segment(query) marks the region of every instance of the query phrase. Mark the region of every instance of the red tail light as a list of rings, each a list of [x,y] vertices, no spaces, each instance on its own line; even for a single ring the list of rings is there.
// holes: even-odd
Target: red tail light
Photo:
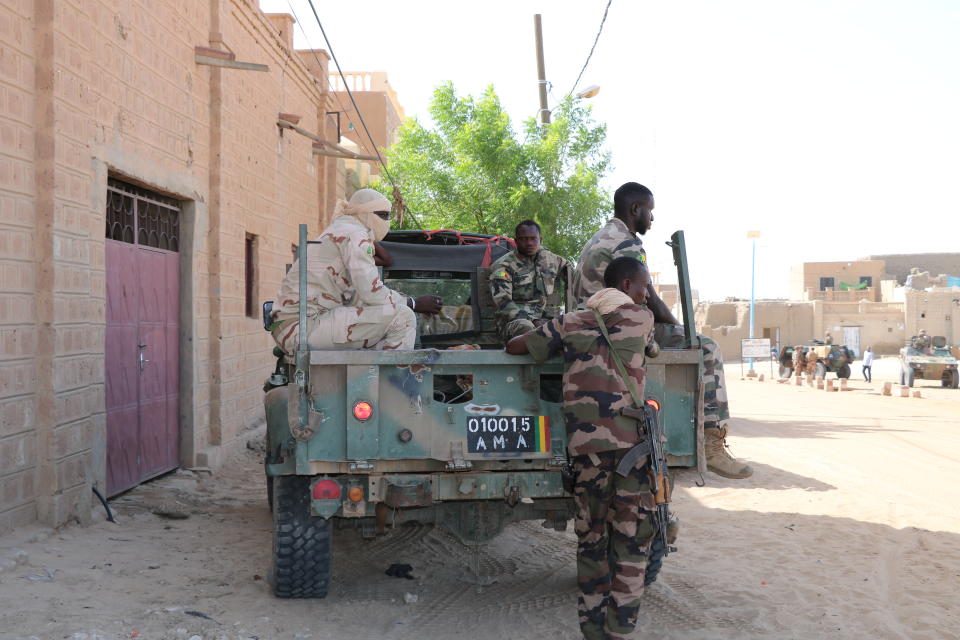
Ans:
[[[360,421],[366,421],[372,416],[373,408],[369,402],[363,401],[358,401],[353,408],[353,414],[356,419]]]
[[[659,412],[661,410],[661,406],[659,401],[655,399],[651,398],[646,400],[646,404],[652,406],[655,410]]]
[[[322,479],[315,483],[312,489],[312,499],[339,499],[341,496],[341,487],[336,481],[328,479]]]

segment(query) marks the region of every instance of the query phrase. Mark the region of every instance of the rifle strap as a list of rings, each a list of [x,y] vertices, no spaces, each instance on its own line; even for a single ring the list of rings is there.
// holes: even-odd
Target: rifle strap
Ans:
[[[643,410],[644,404],[633,379],[628,375],[624,365],[618,353],[612,344],[604,319],[596,309],[592,309],[600,330],[607,343],[609,353],[623,382],[627,388],[632,398],[636,409]]]

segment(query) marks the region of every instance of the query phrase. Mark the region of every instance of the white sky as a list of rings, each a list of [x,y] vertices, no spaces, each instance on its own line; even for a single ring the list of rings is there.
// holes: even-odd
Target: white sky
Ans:
[[[579,88],[599,84],[602,92],[590,101],[596,118],[608,124],[608,147],[615,167],[606,183],[611,190],[632,179],[653,189],[657,203],[655,224],[644,240],[653,270],[664,272],[664,281],[676,281],[670,253],[663,243],[676,228],[686,230],[692,282],[704,299],[750,295],[750,228],[763,230],[757,246],[757,297],[787,297],[789,266],[805,261],[853,259],[876,253],[960,251],[960,218],[953,189],[960,172],[960,2],[950,0],[852,1],[685,1],[613,0],[603,34]],[[536,113],[538,106],[532,14],[542,13],[547,77],[552,84],[551,106],[570,90],[595,36],[607,0],[525,0],[366,2],[313,0],[344,71],[386,71],[407,113],[425,119],[433,86],[451,79],[461,93],[477,93],[492,83],[515,122]],[[290,12],[290,1],[307,34],[296,29],[296,47],[326,48],[305,0],[261,0],[265,12]]]

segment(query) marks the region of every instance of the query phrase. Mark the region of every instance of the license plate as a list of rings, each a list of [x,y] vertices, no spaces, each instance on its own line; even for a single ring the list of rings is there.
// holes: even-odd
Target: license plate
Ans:
[[[466,422],[468,453],[542,453],[550,451],[550,422],[548,416],[479,416],[477,417],[468,417]]]

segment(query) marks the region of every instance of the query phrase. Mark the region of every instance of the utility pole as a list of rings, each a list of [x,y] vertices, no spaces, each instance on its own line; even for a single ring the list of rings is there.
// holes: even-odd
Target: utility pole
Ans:
[[[545,76],[545,71],[541,19],[541,14],[535,14],[534,18],[538,81],[541,123],[546,124],[550,124],[550,112],[547,106],[547,82]]]

